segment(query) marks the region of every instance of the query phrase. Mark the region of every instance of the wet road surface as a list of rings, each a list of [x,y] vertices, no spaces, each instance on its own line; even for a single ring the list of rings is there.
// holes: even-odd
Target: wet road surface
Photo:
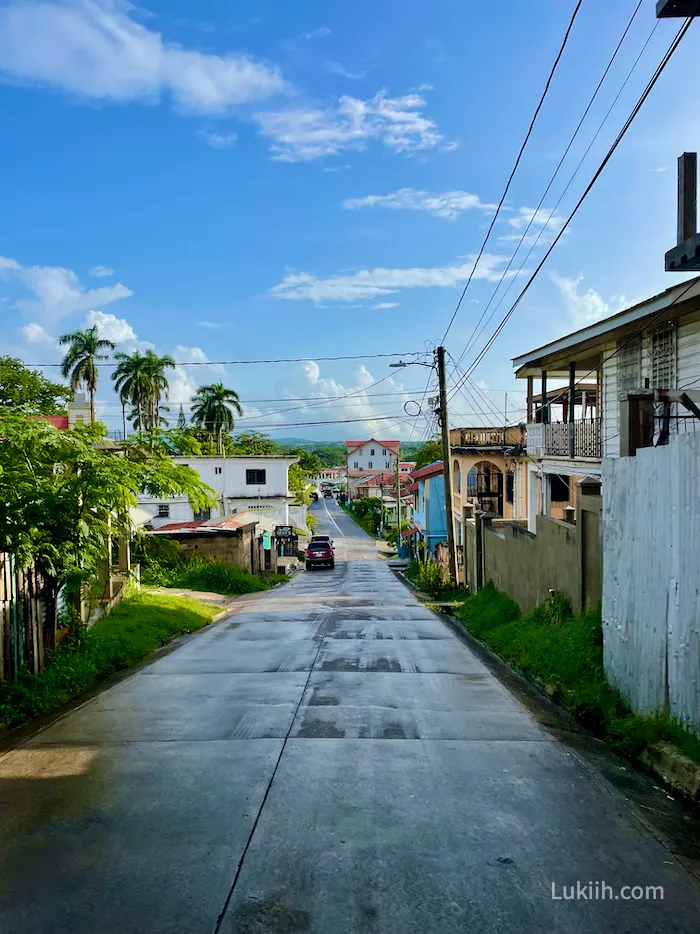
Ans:
[[[694,932],[700,931],[700,891],[697,883],[630,813],[622,798],[543,728],[442,621],[420,604],[379,559],[372,541],[332,502],[314,504],[321,531],[335,535],[336,570],[317,569],[272,592],[239,600],[234,616],[205,630],[57,721],[0,759],[0,930],[9,934],[235,933],[240,934],[455,934],[463,932]],[[612,887],[606,900],[551,898],[575,883],[603,882]],[[663,900],[625,899],[621,886],[664,886]]]

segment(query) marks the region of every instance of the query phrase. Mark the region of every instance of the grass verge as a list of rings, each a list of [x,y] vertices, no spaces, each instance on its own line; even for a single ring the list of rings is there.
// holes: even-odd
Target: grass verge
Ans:
[[[215,558],[207,558],[191,557],[170,565],[153,560],[145,565],[142,572],[142,583],[151,586],[213,592],[228,595],[238,595],[263,591],[278,583],[289,579],[284,575],[269,575],[264,577],[253,574],[249,571]]]
[[[190,598],[139,592],[126,597],[111,613],[86,630],[82,630],[65,641],[53,652],[44,671],[40,675],[22,674],[16,684],[0,684],[0,725],[10,727],[53,710],[94,686],[109,675],[142,659],[177,636],[198,630],[210,622],[218,613],[220,608],[204,605]]]
[[[700,740],[669,717],[645,717],[633,714],[620,696],[606,681],[603,665],[603,642],[600,612],[588,612],[576,617],[571,612],[570,605],[559,596],[545,602],[528,615],[522,616],[516,603],[489,583],[481,590],[468,598],[456,614],[470,633],[485,643],[505,661],[527,675],[570,712],[586,727],[606,739],[615,751],[635,760],[646,746],[662,741],[672,743],[691,759],[700,763]]]
[[[359,517],[354,511],[350,510],[346,505],[340,506],[350,518],[371,537],[376,539],[378,537],[376,533],[373,520],[369,517]]]

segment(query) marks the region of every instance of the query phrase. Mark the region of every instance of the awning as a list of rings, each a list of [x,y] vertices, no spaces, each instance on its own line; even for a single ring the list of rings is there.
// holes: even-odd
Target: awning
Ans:
[[[414,526],[402,532],[401,533],[401,538],[408,538],[413,536],[417,534],[420,530],[415,526]]]

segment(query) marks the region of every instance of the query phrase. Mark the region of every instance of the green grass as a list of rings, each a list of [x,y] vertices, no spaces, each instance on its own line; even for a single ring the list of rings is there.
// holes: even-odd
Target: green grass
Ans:
[[[208,624],[219,611],[218,607],[204,605],[190,598],[139,592],[125,598],[110,614],[60,645],[52,654],[44,671],[38,675],[24,673],[16,684],[0,684],[0,725],[12,726],[52,710],[94,686],[109,675],[142,659],[180,634],[193,632]]]
[[[280,582],[288,580],[285,575],[269,575],[264,577],[253,574],[249,571],[215,558],[192,557],[171,565],[163,564],[156,560],[152,560],[145,565],[142,572],[142,582],[147,585],[168,588],[178,588],[232,595],[238,595],[263,591]]]
[[[566,601],[559,598],[544,603],[529,615],[522,616],[516,603],[489,583],[481,591],[469,597],[457,612],[468,631],[484,642],[505,661],[530,677],[573,714],[579,722],[607,740],[616,751],[634,759],[647,745],[661,741],[674,743],[688,757],[700,762],[700,740],[668,717],[645,717],[632,714],[620,696],[606,681],[603,665],[603,642],[600,612],[589,612],[574,617]]]

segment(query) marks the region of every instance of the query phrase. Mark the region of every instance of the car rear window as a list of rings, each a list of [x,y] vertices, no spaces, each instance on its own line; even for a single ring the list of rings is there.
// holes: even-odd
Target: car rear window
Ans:
[[[309,546],[309,550],[319,551],[323,551],[327,550],[331,547],[328,542],[311,542]]]

